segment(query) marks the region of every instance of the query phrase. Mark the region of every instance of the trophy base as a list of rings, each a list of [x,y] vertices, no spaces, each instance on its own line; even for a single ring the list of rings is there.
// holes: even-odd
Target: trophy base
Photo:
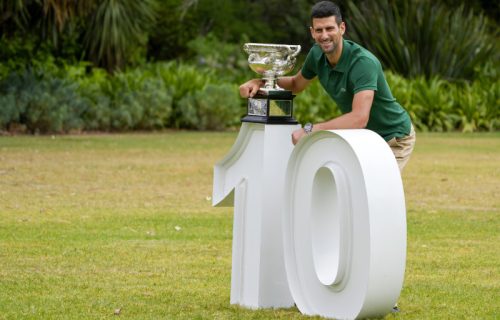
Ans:
[[[246,116],[240,120],[243,122],[250,122],[270,124],[297,124],[298,122],[293,117],[293,100],[294,96],[290,90],[261,90],[253,97],[248,99],[248,111]]]
[[[288,124],[292,125],[293,124],[298,124],[298,121],[292,117],[288,118],[289,117],[269,117],[261,116],[247,115],[241,119],[241,122],[264,123],[262,124],[283,124],[287,125]]]

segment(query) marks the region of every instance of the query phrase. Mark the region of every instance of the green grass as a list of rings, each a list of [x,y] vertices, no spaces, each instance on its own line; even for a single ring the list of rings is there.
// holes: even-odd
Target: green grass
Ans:
[[[0,137],[0,319],[216,319],[315,319],[300,315],[297,309],[252,311],[229,304],[231,257],[232,208],[211,208],[212,166],[226,154],[236,138],[236,133],[167,132],[155,134]],[[405,283],[399,302],[401,313],[388,315],[386,319],[494,319],[500,316],[500,215],[500,133],[487,134],[418,134],[415,152],[404,173],[408,220],[408,251]]]

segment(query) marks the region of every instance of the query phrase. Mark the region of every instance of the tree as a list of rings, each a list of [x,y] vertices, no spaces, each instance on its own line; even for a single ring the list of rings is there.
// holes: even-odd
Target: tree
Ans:
[[[63,46],[61,41],[66,35],[71,34],[67,40],[71,42],[83,38],[84,42],[79,56],[85,56],[97,65],[105,68],[111,72],[124,66],[138,47],[144,47],[149,29],[155,21],[157,6],[156,0],[106,0],[102,1],[90,0],[83,1],[75,0],[0,0],[0,30],[3,37],[19,37],[20,32],[36,35],[38,42],[50,42],[55,52]]]
[[[154,0],[144,0],[140,1],[132,0],[105,0],[98,4],[89,17],[85,37],[85,44],[88,56],[95,64],[105,67],[109,72],[123,67],[127,61],[127,57],[139,46],[145,46],[147,39],[147,33],[155,21],[156,17],[156,4]]]

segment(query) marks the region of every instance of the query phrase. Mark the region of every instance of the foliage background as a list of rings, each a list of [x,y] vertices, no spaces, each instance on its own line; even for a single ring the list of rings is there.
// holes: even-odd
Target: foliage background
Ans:
[[[165,128],[180,128],[204,130],[220,130],[236,126],[245,111],[245,100],[238,97],[237,85],[255,76],[249,69],[241,45],[246,42],[292,43],[303,46],[302,60],[312,44],[308,29],[311,0],[219,0],[216,6],[209,0],[108,0],[102,1],[0,0],[0,131],[11,132],[49,133],[54,132],[153,130]],[[481,0],[466,1],[395,0],[369,1],[339,0],[347,25],[347,36],[371,50],[382,62],[394,95],[409,112],[417,128],[426,131],[459,131],[499,130],[500,90],[499,3]],[[327,120],[340,112],[318,84],[314,84],[295,99],[295,115],[300,122]]]

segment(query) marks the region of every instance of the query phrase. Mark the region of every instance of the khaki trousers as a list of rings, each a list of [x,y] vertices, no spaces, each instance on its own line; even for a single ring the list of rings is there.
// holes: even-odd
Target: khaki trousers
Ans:
[[[416,137],[415,130],[412,124],[411,130],[409,135],[401,138],[393,138],[387,142],[395,156],[401,173],[402,172],[409,159],[414,147],[416,141]]]

